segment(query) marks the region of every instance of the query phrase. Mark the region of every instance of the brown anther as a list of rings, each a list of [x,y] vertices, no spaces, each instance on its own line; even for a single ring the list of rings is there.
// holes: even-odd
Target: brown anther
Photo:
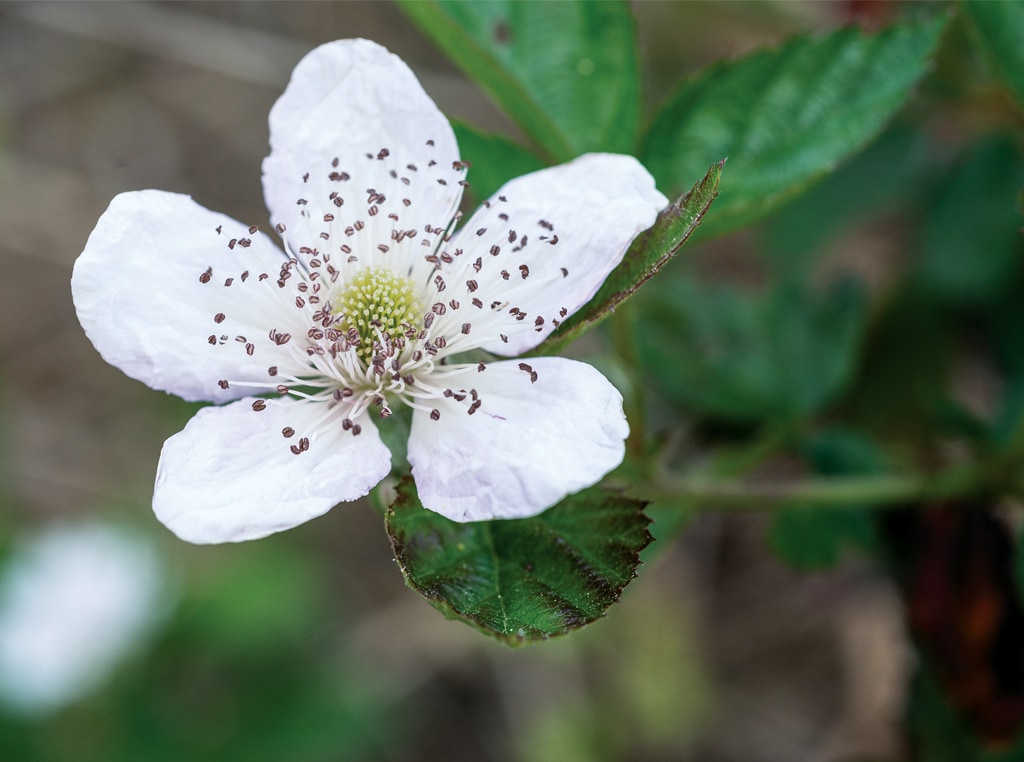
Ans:
[[[257,412],[265,410],[267,406],[265,400],[257,400],[252,403],[252,409]]]
[[[288,438],[294,436],[295,430],[291,427],[284,427],[282,430],[283,437]]]

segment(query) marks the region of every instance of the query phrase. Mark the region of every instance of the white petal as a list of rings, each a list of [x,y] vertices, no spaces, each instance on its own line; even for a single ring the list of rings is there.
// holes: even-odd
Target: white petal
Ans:
[[[213,543],[254,539],[295,526],[326,512],[338,502],[354,500],[367,494],[390,470],[390,454],[369,419],[357,421],[363,431],[357,436],[343,429],[336,417],[328,422],[326,405],[267,399],[265,411],[255,412],[250,398],[221,407],[208,407],[199,411],[184,429],[165,442],[157,474],[153,504],[157,517],[180,538],[195,543]],[[301,445],[302,437],[309,437],[309,449],[296,456],[289,447]],[[281,433],[286,426],[296,431],[286,439]]]
[[[289,329],[285,323],[293,318],[282,289],[275,284],[284,256],[262,233],[250,234],[247,226],[200,206],[187,196],[151,190],[119,194],[101,216],[74,268],[71,285],[75,305],[82,327],[106,361],[153,388],[175,393],[189,400],[223,401],[245,395],[245,389],[221,389],[218,380],[265,377],[267,369],[285,354],[267,336],[269,328]],[[231,239],[252,241],[248,246],[228,247]],[[209,269],[212,276],[204,284],[200,278]],[[253,355],[247,354],[246,343],[254,343]],[[265,272],[270,276],[260,283],[259,275]]]
[[[652,176],[634,158],[622,155],[589,154],[562,165],[535,172],[510,181],[462,227],[449,246],[450,250],[462,249],[461,266],[480,258],[480,268],[449,278],[449,287],[458,288],[457,297],[467,302],[476,297],[485,305],[472,330],[482,333],[477,346],[502,355],[518,355],[536,346],[564,319],[590,300],[636,236],[651,225],[668,200],[656,190]],[[472,294],[464,290],[466,279],[474,279],[479,289]],[[508,316],[508,309],[518,309],[524,318]],[[491,304],[499,305],[496,312],[490,310]]]
[[[585,364],[561,358],[532,358],[529,362],[536,380],[514,360],[491,363],[480,373],[475,365],[455,373],[446,381],[454,391],[475,389],[482,404],[473,414],[467,414],[472,399],[470,395],[460,402],[453,397],[424,402],[437,408],[441,416],[435,422],[426,411],[415,411],[407,452],[422,505],[458,522],[498,518],[519,518],[538,514],[567,495],[594,484],[622,461],[628,429],[619,392],[596,370]]]
[[[461,173],[452,169],[460,155],[451,126],[404,63],[381,46],[366,40],[342,40],[319,46],[299,62],[286,89],[269,114],[271,154],[263,162],[264,195],[274,223],[286,225],[285,236],[294,252],[304,246],[334,252],[342,242],[351,246],[366,265],[365,256],[375,256],[379,245],[393,247],[391,231],[413,230],[420,234],[408,243],[419,244],[425,225],[447,229],[462,196]],[[346,235],[344,230],[363,223],[366,228]],[[333,215],[332,225],[324,225],[324,214]],[[371,198],[370,189],[386,199]],[[334,194],[344,203],[338,206]],[[319,238],[325,231],[331,238]]]

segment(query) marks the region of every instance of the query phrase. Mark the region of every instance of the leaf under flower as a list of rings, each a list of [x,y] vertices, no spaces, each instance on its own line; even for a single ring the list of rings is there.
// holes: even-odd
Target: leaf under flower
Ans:
[[[647,528],[651,520],[642,512],[646,503],[597,486],[572,495],[536,518],[466,523],[455,523],[421,507],[412,479],[406,478],[398,486],[398,498],[387,512],[387,530],[406,582],[449,618],[458,619],[510,645],[522,645],[578,629],[600,617],[615,603],[640,566],[639,552],[653,540]]]

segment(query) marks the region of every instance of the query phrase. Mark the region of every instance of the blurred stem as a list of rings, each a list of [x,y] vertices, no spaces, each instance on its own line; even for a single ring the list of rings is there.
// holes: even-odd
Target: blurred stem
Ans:
[[[705,476],[666,479],[657,483],[633,486],[629,491],[633,496],[656,501],[692,501],[704,509],[758,510],[799,505],[813,505],[821,508],[937,501],[960,497],[978,492],[984,482],[981,470],[974,466],[957,467],[935,476],[913,475],[902,476],[884,475],[806,479],[794,482],[748,482],[709,478]]]
[[[638,365],[636,357],[634,335],[635,311],[632,304],[627,302],[621,305],[612,317],[611,326],[613,346],[617,355],[628,373],[630,389],[628,399],[624,400],[625,413],[630,426],[630,432],[626,443],[627,451],[634,457],[641,460],[645,457],[646,428],[645,409],[639,381],[636,371]]]
[[[738,482],[741,477],[787,445],[794,435],[794,426],[786,424],[766,427],[750,440],[742,444],[718,449],[708,461],[702,464],[700,472],[686,479],[686,484],[730,484]],[[706,503],[700,491],[690,490],[669,491],[669,487],[677,482],[666,473],[664,464],[655,464],[645,472],[643,486],[638,478],[627,491],[633,496],[650,499],[654,503],[647,511],[657,519],[652,530],[658,539],[671,537],[681,530]],[[663,543],[655,543],[652,548],[664,547]],[[648,550],[649,554],[658,550]]]

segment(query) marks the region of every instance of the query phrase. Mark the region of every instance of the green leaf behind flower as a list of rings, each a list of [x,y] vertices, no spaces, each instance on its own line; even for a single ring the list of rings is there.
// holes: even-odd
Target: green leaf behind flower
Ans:
[[[1018,108],[1024,108],[1024,35],[1024,4],[1017,2],[973,2],[960,2],[960,11],[968,20],[976,38],[996,73],[1006,84],[1014,95]]]
[[[453,126],[459,145],[461,158],[471,164],[468,174],[469,190],[478,203],[495,194],[503,184],[512,179],[544,168],[545,164],[533,153],[501,135],[483,133],[461,122],[454,122]]]
[[[447,0],[401,1],[406,15],[472,79],[492,97],[535,143],[560,163],[587,151],[633,152],[640,119],[640,79],[634,22],[627,5],[617,0],[605,2],[517,2],[513,0],[494,0],[476,3]]]
[[[946,20],[942,17],[911,24],[900,24],[874,35],[850,27],[822,37],[798,36],[775,50],[762,50],[739,60],[713,65],[682,86],[661,107],[646,138],[641,157],[664,191],[677,191],[711,162],[725,156],[729,158],[730,180],[716,206],[716,214],[701,234],[719,234],[753,222],[801,191],[867,143],[906,100],[909,90],[925,72]]]
[[[640,307],[635,338],[643,378],[649,378],[666,399],[685,411],[723,420],[750,422],[767,420],[790,421],[817,411],[836,396],[852,374],[866,323],[868,301],[862,288],[854,281],[841,281],[821,295],[807,286],[791,281],[762,293],[747,293],[735,287],[700,282],[682,273],[657,281]]]
[[[387,513],[387,530],[406,582],[446,616],[465,622],[512,646],[532,642],[575,630],[602,616],[636,575],[640,563],[639,552],[651,541],[644,503],[601,488],[590,488],[570,497],[534,518],[466,523],[453,522],[421,506],[412,480],[407,478],[398,486],[398,498]]]

